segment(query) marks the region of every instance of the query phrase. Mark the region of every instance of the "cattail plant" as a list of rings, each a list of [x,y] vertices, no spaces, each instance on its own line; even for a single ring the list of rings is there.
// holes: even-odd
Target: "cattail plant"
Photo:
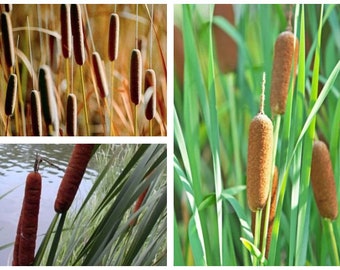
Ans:
[[[6,64],[8,68],[12,68],[14,66],[15,60],[15,51],[13,37],[12,28],[12,24],[10,16],[11,15],[7,12],[3,12],[1,15],[1,25],[2,35],[3,47],[5,58]]]
[[[108,86],[104,68],[102,63],[101,58],[98,52],[93,52],[92,56],[92,60],[93,68],[96,80],[97,86],[99,90],[100,95],[103,99],[108,96]]]
[[[295,75],[295,67],[298,62],[298,54],[299,46],[298,41],[294,34],[290,30],[286,30],[279,35],[277,39],[275,44],[273,65],[272,72],[271,92],[270,99],[270,103],[271,109],[274,114],[284,114],[286,108],[286,104],[292,66],[294,66],[293,72]]]
[[[253,119],[250,124],[249,130],[248,149],[247,186],[247,196],[249,208],[254,212],[264,207],[266,203],[269,191],[272,161],[273,137],[273,127],[272,122],[264,112],[263,109],[263,97],[260,108],[260,111]]]
[[[13,115],[16,101],[17,93],[17,77],[15,74],[11,74],[8,81],[6,94],[5,107],[5,113],[7,117],[6,122],[5,135],[6,133],[7,136],[8,132],[10,117]]]
[[[151,93],[151,95],[149,99],[147,99],[145,113],[145,115],[148,120],[152,120],[154,118],[156,111],[156,77],[155,73],[153,69],[148,69],[145,71],[144,90],[145,94],[148,90],[148,89],[152,90]]]
[[[18,248],[15,248],[13,258],[13,265],[28,266],[33,264],[34,258],[35,247],[37,234],[38,220],[40,202],[41,190],[41,175],[37,172],[32,172],[28,174],[26,181],[25,193],[22,207],[20,219],[19,220],[17,232],[19,232],[19,238],[17,235],[15,246]]]
[[[60,44],[58,39],[53,35],[49,35],[49,44],[50,54],[49,52],[50,60],[50,66],[53,71],[53,72],[57,73],[59,69],[60,61]]]
[[[321,216],[328,219],[333,220],[337,218],[338,212],[338,205],[337,198],[336,189],[330,156],[328,149],[325,143],[321,141],[315,141],[313,145],[312,161],[311,168],[311,182],[314,193],[315,200]]]
[[[71,24],[70,5],[68,4],[61,4],[60,11],[61,36],[62,52],[64,58],[67,59],[71,57],[72,51],[72,35]]]
[[[70,207],[73,201],[78,189],[86,169],[88,163],[92,155],[94,148],[95,144],[76,144],[71,155],[66,171],[59,188],[55,202],[54,208],[57,213],[65,213]]]
[[[132,103],[134,103],[135,119],[135,135],[138,135],[137,126],[137,111],[136,107],[140,102],[141,98],[142,78],[141,80],[142,72],[142,59],[140,50],[136,49],[133,49],[131,56],[130,69],[130,95]]]
[[[4,4],[2,5],[5,12],[11,12],[13,8],[13,5],[11,4]]]
[[[40,93],[36,90],[32,90],[31,93],[31,115],[32,127],[33,135],[36,136],[42,136],[42,125],[41,106]]]
[[[58,135],[59,129],[59,123],[57,107],[56,100],[54,92],[54,84],[53,82],[50,67],[44,64],[39,70],[39,89],[41,96],[41,104],[48,135]]]
[[[76,136],[77,130],[77,100],[75,94],[71,93],[68,95],[67,102],[67,108],[66,123],[66,127],[67,135],[70,136]]]
[[[77,64],[81,66],[84,64],[85,60],[84,36],[83,30],[81,8],[79,4],[71,4],[71,26],[73,38],[73,47],[75,60]]]
[[[110,17],[109,33],[108,46],[108,53],[109,59],[110,61],[114,61],[116,60],[118,56],[119,42],[119,15],[115,13],[112,13]]]

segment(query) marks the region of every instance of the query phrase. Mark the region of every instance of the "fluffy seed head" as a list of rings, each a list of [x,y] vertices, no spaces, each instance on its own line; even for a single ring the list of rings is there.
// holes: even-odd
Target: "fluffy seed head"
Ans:
[[[130,75],[130,91],[131,101],[136,105],[140,104],[141,96],[141,90],[142,84],[141,80],[142,74],[142,63],[141,52],[137,49],[133,49],[131,56]]]
[[[4,11],[1,15],[1,26],[2,34],[3,48],[5,56],[5,60],[8,68],[9,67],[10,68],[14,66],[15,59],[14,46],[13,40],[12,25],[11,21],[10,14]]]
[[[272,74],[271,90],[270,101],[271,109],[274,114],[283,114],[285,111],[291,72],[292,68],[292,65],[294,65],[294,77],[295,75],[295,66],[297,65],[298,59],[299,44],[297,39],[291,31],[285,31],[280,34],[277,39],[275,44],[273,65]]]
[[[147,99],[145,114],[146,118],[149,120],[153,119],[155,115],[156,111],[156,77],[155,73],[153,69],[147,69],[145,72],[144,91],[146,96],[147,91],[151,90],[152,91],[150,96],[148,100]]]
[[[67,135],[70,136],[76,136],[77,130],[77,100],[75,94],[72,93],[68,95],[67,104],[67,116],[66,127]]]
[[[338,205],[337,198],[336,189],[330,156],[328,149],[325,143],[321,141],[315,141],[313,145],[313,149],[311,169],[311,181],[315,199],[318,208],[321,216],[333,220],[337,218],[338,212]]]
[[[75,60],[78,65],[83,65],[85,61],[85,57],[84,38],[82,20],[81,12],[81,8],[79,4],[71,4],[71,24],[73,39],[73,45]]]
[[[248,149],[247,185],[247,196],[249,208],[254,212],[264,207],[268,197],[272,162],[273,134],[273,126],[271,120],[263,113],[258,113],[253,119],[250,124],[249,132]]]
[[[59,129],[59,124],[57,108],[56,99],[54,93],[54,86],[49,66],[43,65],[39,70],[39,88],[41,95],[41,99],[42,109],[46,125],[48,129],[48,133],[51,135],[58,135]],[[54,130],[50,131],[50,126],[52,126]]]
[[[96,79],[97,86],[98,86],[101,98],[105,98],[108,94],[108,86],[106,78],[105,72],[100,56],[98,52],[93,52],[92,57],[92,62],[95,75]]]
[[[15,105],[17,93],[17,77],[15,74],[11,74],[8,81],[6,94],[5,107],[5,113],[7,116],[11,116],[14,112]]]
[[[33,135],[36,136],[42,136],[42,125],[41,106],[40,95],[38,91],[36,90],[32,90],[31,93],[31,116]]]
[[[119,40],[119,18],[118,14],[114,13],[112,13],[110,19],[109,35],[108,46],[108,50],[109,60],[112,61],[116,60],[118,56]]]
[[[71,33],[71,22],[70,9],[70,5],[68,4],[61,4],[60,13],[61,33],[61,40],[63,57],[66,58],[70,58],[71,56],[72,46],[71,42],[72,38]]]

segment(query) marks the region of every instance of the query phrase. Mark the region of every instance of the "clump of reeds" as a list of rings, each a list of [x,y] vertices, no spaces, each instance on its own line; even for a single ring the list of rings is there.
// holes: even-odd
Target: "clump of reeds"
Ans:
[[[25,191],[20,218],[18,224],[17,234],[12,264],[22,266],[29,266],[33,264],[35,251],[38,223],[39,209],[40,205],[41,187],[42,183],[41,179],[41,175],[37,172],[32,172],[27,175],[26,182]]]
[[[32,90],[31,93],[31,113],[32,131],[34,136],[42,136],[42,124],[41,107],[40,93],[36,90]]]
[[[39,89],[41,96],[42,111],[44,116],[46,126],[48,135],[58,135],[59,131],[59,123],[57,107],[56,100],[54,92],[54,84],[53,82],[50,67],[44,64],[39,70]]]
[[[70,136],[76,136],[77,132],[77,100],[75,94],[71,93],[68,95],[67,102],[67,108],[66,123],[66,127],[67,135]]]
[[[314,194],[315,200],[321,216],[325,218],[332,220],[336,219],[338,212],[338,204],[337,199],[336,188],[330,155],[327,146],[324,142],[320,141],[315,141],[313,145],[312,161],[311,168],[311,182]]]
[[[292,67],[294,66],[293,74],[295,71],[295,67],[298,62],[298,54],[299,46],[298,41],[294,34],[290,30],[286,30],[279,35],[277,39],[275,44],[273,65],[272,72],[272,77],[271,90],[270,101],[271,109],[274,114],[282,114],[285,112],[288,93],[289,84],[291,76]]]
[[[116,60],[118,56],[119,42],[119,15],[115,13],[112,13],[110,17],[109,33],[108,46],[108,53],[109,59],[110,61],[114,61]]]
[[[11,15],[7,12],[3,12],[1,15],[1,25],[2,35],[3,47],[5,58],[6,64],[8,68],[12,68],[14,66],[15,60],[15,50],[13,38],[12,28],[12,24],[10,16]]]

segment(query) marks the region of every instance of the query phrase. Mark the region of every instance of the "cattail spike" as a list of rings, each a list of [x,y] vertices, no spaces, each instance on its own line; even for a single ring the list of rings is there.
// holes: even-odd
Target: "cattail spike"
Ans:
[[[109,61],[114,61],[116,60],[118,56],[119,40],[119,18],[118,14],[114,13],[112,13],[110,19],[109,33],[108,48]]]
[[[147,96],[147,91],[152,91],[147,100],[146,98],[146,104],[145,115],[148,120],[150,120],[154,118],[156,111],[156,77],[155,73],[153,69],[148,69],[145,71],[145,75],[144,88],[145,96]]]
[[[14,45],[12,29],[12,25],[11,21],[10,14],[4,11],[1,15],[1,28],[2,32],[3,48],[5,56],[5,60],[8,68],[12,68],[14,66],[15,58]]]
[[[68,95],[67,104],[66,129],[68,137],[69,136],[76,136],[77,130],[77,100],[75,94],[72,93]]]
[[[11,74],[8,81],[6,94],[5,107],[5,114],[8,116],[12,116],[14,112],[15,105],[17,93],[17,77],[15,74]]]
[[[321,216],[325,218],[332,220],[336,219],[338,212],[338,204],[337,199],[336,188],[330,155],[327,146],[324,142],[320,141],[315,141],[313,145],[312,161],[311,168],[311,182],[314,194],[315,200]]]
[[[71,39],[72,41],[71,28],[71,24],[70,5],[68,4],[61,4],[60,13],[61,33],[61,40],[63,57],[66,58],[71,58],[72,46]]]
[[[33,135],[36,136],[42,136],[42,125],[41,106],[40,95],[38,91],[36,90],[32,90],[31,93],[31,116]]]
[[[39,88],[41,95],[41,99],[42,109],[47,129],[49,135],[58,135],[59,131],[59,123],[57,107],[56,100],[54,92],[54,85],[52,79],[51,71],[48,65],[43,65],[39,70]]]
[[[73,48],[74,52],[75,60],[78,65],[83,65],[85,61],[84,37],[82,21],[81,8],[79,4],[71,4],[71,24],[73,39]]]
[[[97,84],[100,94],[101,98],[105,98],[108,94],[108,86],[106,78],[105,72],[100,56],[98,52],[93,52],[92,57],[92,62],[95,75]]]
[[[271,109],[274,114],[284,114],[286,108],[286,104],[292,66],[294,66],[294,72],[293,76],[295,76],[295,68],[298,62],[298,40],[291,31],[286,31],[281,33],[277,39],[275,44],[273,65],[272,72],[272,79],[271,88],[270,103]]]
[[[133,49],[131,56],[130,75],[130,91],[131,101],[136,105],[140,104],[141,96],[141,90],[142,84],[141,80],[142,72],[142,60],[140,51],[137,49]]]

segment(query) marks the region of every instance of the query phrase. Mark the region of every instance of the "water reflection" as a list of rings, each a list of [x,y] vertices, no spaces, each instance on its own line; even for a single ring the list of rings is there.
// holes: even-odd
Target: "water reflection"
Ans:
[[[54,201],[71,153],[74,145],[54,144],[44,144],[40,145],[36,144],[0,144],[0,246],[13,242],[15,238],[16,230],[24,194],[25,182],[28,172],[33,171],[36,154],[37,153],[43,158],[47,159],[54,164],[59,167],[59,169],[50,165],[48,162],[42,161],[39,167],[39,171],[42,177],[42,187],[38,231],[38,235],[44,234],[55,214],[54,209]],[[89,164],[72,207],[78,207],[82,200],[86,195],[98,173],[93,169],[94,163],[93,158]],[[0,251],[0,265],[11,265],[11,259],[13,247],[11,247]],[[2,198],[1,198],[6,192],[11,192]],[[38,247],[42,237],[37,242]]]

